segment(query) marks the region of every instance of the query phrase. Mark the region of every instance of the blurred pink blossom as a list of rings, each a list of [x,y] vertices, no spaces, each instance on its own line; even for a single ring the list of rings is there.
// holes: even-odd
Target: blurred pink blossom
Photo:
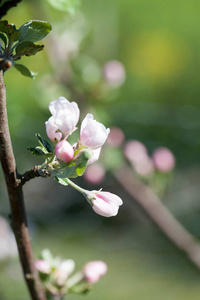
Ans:
[[[123,64],[120,62],[115,60],[107,62],[104,66],[103,69],[103,71],[104,77],[108,84],[109,84],[112,86],[119,86],[123,84],[126,78],[125,70]]]
[[[35,261],[35,266],[37,270],[41,273],[48,274],[50,274],[51,270],[51,266],[50,265],[47,261],[42,259],[39,259]]]
[[[74,261],[71,259],[67,259],[62,261],[57,268],[54,273],[54,277],[56,281],[56,282],[59,286],[63,286],[66,282],[66,281],[70,274],[74,271],[75,265]]]
[[[93,210],[98,214],[105,217],[109,217],[116,216],[118,212],[119,208],[123,203],[123,202],[120,197],[114,194],[109,192],[95,191],[84,191],[86,192],[85,195],[89,201],[92,206]]]
[[[107,271],[107,265],[102,261],[98,261],[92,261],[87,263],[84,267],[83,272],[85,280],[89,282],[90,283],[95,283],[99,280],[101,276],[105,275]]]
[[[112,127],[110,130],[110,134],[109,134],[106,142],[108,142],[106,143],[113,147],[117,147],[121,145],[122,145],[122,144],[124,140],[124,134],[122,130],[120,128],[116,127]]]
[[[82,121],[80,133],[80,143],[87,146],[92,150],[94,150],[100,148],[105,142],[110,131],[110,129],[106,129],[106,127],[101,123],[95,120],[94,119],[92,114],[87,114],[83,121]]]
[[[95,164],[88,166],[84,174],[84,178],[89,182],[93,184],[96,184],[102,182],[105,176],[105,170],[103,166],[99,164],[95,163]]]
[[[73,159],[74,153],[74,152],[73,148],[68,141],[64,140],[63,140],[59,142],[58,142],[55,149],[55,154],[58,160],[62,161],[66,163],[67,163]]]
[[[131,141],[127,142],[124,148],[124,154],[125,156],[130,162],[137,173],[142,176],[147,176],[153,173],[154,169],[153,161],[152,160],[149,156],[146,148],[144,144],[139,141],[135,140],[129,140]]]
[[[17,249],[16,242],[14,236],[14,235],[11,230],[9,224],[5,218],[1,216],[0,217],[0,260],[3,260],[17,255]]]
[[[155,168],[159,171],[164,173],[167,172],[171,171],[174,168],[175,164],[175,158],[173,154],[169,149],[164,147],[159,147],[161,148],[158,148],[153,152],[152,157]]]

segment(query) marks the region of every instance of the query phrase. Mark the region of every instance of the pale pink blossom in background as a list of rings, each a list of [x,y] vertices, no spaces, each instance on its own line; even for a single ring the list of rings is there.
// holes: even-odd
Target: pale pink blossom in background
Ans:
[[[116,86],[117,87],[123,84],[126,78],[126,75],[124,67],[122,63],[118,61],[114,60],[106,63],[103,68],[103,74],[106,81],[106,82],[112,86]]]
[[[102,182],[105,177],[105,170],[103,166],[99,164],[95,163],[87,167],[87,168],[83,176],[89,182],[93,184],[97,184],[101,182]]]
[[[55,149],[55,154],[58,160],[62,161],[66,163],[67,163],[72,160],[74,156],[74,152],[73,148],[68,141],[64,140],[58,142]]]
[[[91,204],[94,211],[98,214],[105,217],[109,217],[116,216],[118,212],[119,208],[123,203],[123,202],[120,197],[114,194],[109,192],[95,191],[87,191],[86,194],[86,196]]]
[[[110,145],[110,146],[115,147],[121,146],[123,142],[125,137],[124,138],[124,134],[123,132],[120,128],[116,127],[112,127],[110,130],[110,134],[109,134],[106,142]]]
[[[42,259],[39,259],[35,261],[35,266],[37,270],[41,273],[48,274],[50,274],[51,270],[51,266],[50,265],[47,261]]]
[[[92,114],[87,114],[83,121],[82,121],[80,133],[80,143],[87,146],[92,150],[94,150],[102,147],[105,142],[110,131],[110,129],[106,129],[106,127],[101,123],[95,120],[94,119]]]
[[[83,273],[85,280],[90,283],[96,283],[100,278],[101,277],[106,274],[107,270],[107,265],[102,261],[100,261],[96,260],[98,261],[93,261],[89,262],[84,266]]]
[[[60,264],[56,270],[54,274],[54,279],[55,277],[56,282],[59,286],[63,286],[66,282],[66,281],[70,274],[74,271],[75,265],[74,261],[70,259],[66,259],[68,260],[63,260]]]
[[[173,154],[169,149],[164,147],[159,147],[161,148],[158,148],[153,152],[152,157],[154,164],[155,168],[159,171],[164,173],[167,172],[171,171],[174,168],[175,164],[175,158]]]
[[[17,255],[18,251],[17,250],[16,242],[14,236],[14,235],[11,230],[9,224],[5,218],[1,216],[0,217],[0,260],[3,260]]]
[[[76,102],[70,102],[65,98],[60,96],[57,100],[53,101],[49,104],[49,109],[52,115],[53,115],[53,119],[54,123],[63,134],[63,135],[67,136],[71,134],[76,128],[77,123],[78,123],[80,112],[78,106]]]
[[[61,132],[57,132],[58,128],[59,129],[57,125],[55,125],[54,118],[52,115],[48,120],[48,121],[45,122],[46,127],[46,131],[47,135],[52,142],[55,141],[60,141],[62,137],[62,133]]]
[[[129,160],[131,164],[137,173],[142,176],[147,176],[153,173],[154,171],[154,165],[152,160],[149,156],[147,150],[147,149],[144,144],[139,141],[135,140],[131,140],[127,142],[124,148],[124,153],[125,157]]]

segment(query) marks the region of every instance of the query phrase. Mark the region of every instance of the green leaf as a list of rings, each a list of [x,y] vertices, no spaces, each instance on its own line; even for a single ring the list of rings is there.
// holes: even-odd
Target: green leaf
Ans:
[[[12,40],[13,42],[18,40],[19,34],[20,34],[18,30],[16,28],[14,24],[8,24],[8,21],[7,20],[3,20],[1,21],[0,22],[0,32],[2,32],[6,34],[9,40]]]
[[[26,41],[36,42],[42,39],[47,35],[49,34],[52,28],[50,24],[51,23],[45,22],[47,21],[32,20],[28,22],[27,22],[20,27],[19,30],[19,42]]]
[[[7,40],[6,36],[2,33],[0,31],[0,39],[4,42],[5,48],[7,45]]]
[[[82,176],[85,171],[86,170],[89,159],[91,158],[93,154],[91,150],[88,148],[86,148],[82,150],[80,156],[76,159],[68,164],[67,166],[63,166],[52,171],[51,170],[51,174],[59,178],[75,178],[79,176]]]
[[[36,134],[36,136],[38,140],[41,145],[42,146],[46,149],[48,153],[53,153],[52,147],[50,145],[45,139],[44,140],[40,134]]]
[[[74,16],[77,12],[79,9],[81,2],[80,0],[47,0],[48,3],[55,9],[69,13],[72,16]]]
[[[14,60],[19,59],[24,55],[29,56],[34,55],[39,51],[41,51],[44,47],[44,45],[36,45],[32,42],[28,41],[25,41],[21,43],[16,47],[16,55],[14,56]]]
[[[40,148],[42,147],[28,147],[27,150],[28,150],[33,154],[39,156],[44,156],[46,153]]]
[[[12,65],[23,75],[29,77],[33,79],[35,79],[35,78],[38,73],[35,73],[31,71],[25,66],[24,65],[15,63],[15,64]]]

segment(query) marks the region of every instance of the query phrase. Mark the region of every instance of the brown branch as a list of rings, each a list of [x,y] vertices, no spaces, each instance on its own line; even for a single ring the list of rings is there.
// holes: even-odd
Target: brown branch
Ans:
[[[35,300],[46,300],[44,290],[41,284],[35,267],[33,254],[30,239],[24,203],[22,185],[17,177],[16,166],[15,160],[12,147],[9,130],[7,117],[6,100],[6,91],[3,79],[3,71],[0,71],[0,155],[1,163],[7,187],[11,210],[12,222],[13,229],[15,236],[17,244],[22,267],[25,279],[32,299]]]
[[[144,184],[138,181],[133,175],[129,167],[125,167],[125,168],[114,173],[115,177],[120,184],[139,205],[146,211],[151,218],[159,227],[174,244],[188,255],[189,259],[195,264],[197,268],[200,268],[200,246],[197,240],[178,222],[168,209],[164,206],[160,200],[151,189]]]
[[[0,19],[5,15],[6,15],[9,10],[13,7],[18,6],[16,5],[22,1],[23,0],[12,0],[6,1],[2,4],[3,1],[1,0],[0,3]]]
[[[45,168],[42,168],[42,166],[36,166],[31,169],[32,170],[27,171],[23,174],[18,174],[18,180],[21,185],[23,185],[28,181],[37,177],[45,177],[43,178],[49,177],[51,176]]]

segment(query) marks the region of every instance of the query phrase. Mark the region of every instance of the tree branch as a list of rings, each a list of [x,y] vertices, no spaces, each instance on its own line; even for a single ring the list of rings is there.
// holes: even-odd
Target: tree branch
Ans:
[[[142,183],[137,180],[133,175],[129,167],[125,167],[125,168],[114,173],[115,177],[120,184],[139,205],[146,211],[151,218],[159,227],[174,244],[179,248],[186,253],[186,254],[196,267],[200,269],[200,246],[197,240],[180,224],[170,212],[162,203],[152,190]]]
[[[10,136],[7,117],[6,98],[6,90],[3,79],[3,71],[0,71],[0,158],[3,171],[7,187],[11,210],[12,220],[12,224],[17,244],[22,267],[25,279],[31,296],[33,300],[47,300],[42,286],[35,268],[34,259],[30,239],[28,228],[23,195],[22,185],[17,175],[15,159],[13,152]]]
[[[13,0],[9,1],[11,0],[8,1],[8,0],[4,2],[1,0],[0,1],[0,19],[5,15],[6,15],[9,10],[13,7],[16,7],[18,3],[19,3],[23,0]]]

